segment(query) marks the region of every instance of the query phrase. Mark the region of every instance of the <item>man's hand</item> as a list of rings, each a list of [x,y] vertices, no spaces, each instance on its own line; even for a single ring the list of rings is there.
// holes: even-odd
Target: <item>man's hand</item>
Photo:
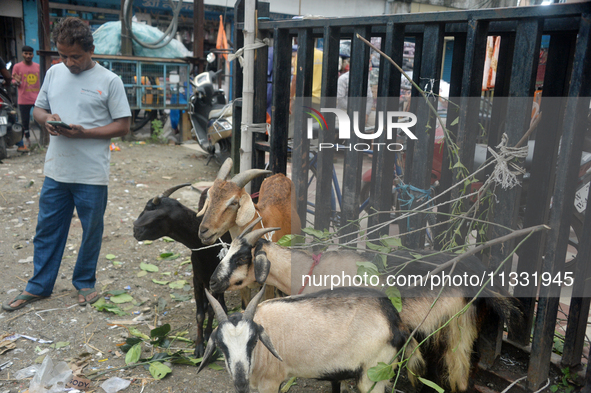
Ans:
[[[61,135],[66,130],[60,127],[54,126],[50,124],[47,123],[47,121],[61,121],[61,117],[57,114],[50,114],[50,115],[46,117],[44,125],[50,135],[57,136]]]
[[[13,79],[14,83],[18,86],[20,86],[22,79],[22,75],[20,74],[15,74],[14,76],[13,74]]]
[[[59,129],[59,135],[61,135],[70,138],[83,138],[86,131],[86,129],[79,125],[70,124],[68,125],[72,128],[71,129],[67,129],[60,127],[55,127]]]

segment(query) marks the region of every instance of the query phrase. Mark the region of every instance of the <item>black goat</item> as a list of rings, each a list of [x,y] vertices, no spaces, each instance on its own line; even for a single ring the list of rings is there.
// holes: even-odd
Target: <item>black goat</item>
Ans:
[[[165,236],[169,237],[193,250],[204,246],[198,236],[201,217],[196,217],[196,212],[188,208],[176,200],[168,197],[175,191],[191,184],[181,184],[169,189],[162,194],[148,201],[143,211],[134,223],[134,237],[138,240],[155,240]],[[196,304],[197,338],[195,350],[195,357],[201,357],[204,352],[204,336],[203,325],[205,317],[205,310],[208,310],[208,322],[205,331],[205,338],[208,338],[212,331],[213,312],[205,295],[204,289],[209,287],[210,277],[217,267],[220,260],[218,256],[222,247],[221,243],[218,247],[212,247],[198,251],[192,251],[191,258],[193,273],[194,292]],[[200,198],[198,210],[203,207],[207,193],[205,191]],[[224,296],[222,294],[215,296],[225,309]],[[231,239],[229,232],[221,237],[223,241],[230,243]]]

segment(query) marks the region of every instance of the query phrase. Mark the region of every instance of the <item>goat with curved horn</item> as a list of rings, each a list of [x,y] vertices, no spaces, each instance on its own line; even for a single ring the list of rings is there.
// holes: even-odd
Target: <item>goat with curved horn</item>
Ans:
[[[258,304],[263,296],[266,288],[266,284],[263,284],[262,288],[249,303],[242,317],[246,320],[252,321],[254,317]]]
[[[244,236],[250,232],[262,219],[262,217],[258,217],[248,225],[249,226],[245,228],[239,236],[239,238],[244,238]]]
[[[219,324],[228,320],[228,317],[220,303],[210,294],[209,290],[205,289],[205,293],[214,312],[215,316],[218,321],[218,325]]]
[[[240,173],[233,177],[230,181],[235,184],[239,187],[242,188],[252,180],[257,177],[268,174],[272,174],[274,172],[267,170],[255,169],[251,169]]]
[[[276,227],[272,227],[274,228],[264,228],[258,229],[244,236],[244,240],[250,245],[254,247],[255,243],[267,233],[280,230],[282,228]]]
[[[231,170],[233,165],[233,161],[231,158],[227,158],[224,162],[220,168],[218,172],[217,179],[225,180],[228,176]]]
[[[189,183],[185,183],[183,184],[177,185],[170,188],[158,196],[154,197],[152,201],[153,205],[157,205],[160,203],[161,199],[166,197],[170,197],[170,195],[176,191],[181,188],[186,187],[192,185]]]

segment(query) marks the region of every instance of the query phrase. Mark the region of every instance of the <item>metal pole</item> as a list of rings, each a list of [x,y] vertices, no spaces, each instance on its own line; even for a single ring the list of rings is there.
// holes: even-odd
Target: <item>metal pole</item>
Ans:
[[[124,18],[124,14],[125,0],[121,0],[121,13],[120,17],[121,27],[121,55],[128,56],[133,56],[132,43],[131,36],[126,26],[131,26],[130,22],[133,14],[133,12],[129,12],[128,17],[127,24],[125,23]]]
[[[254,100],[254,50],[244,50],[243,86],[242,119],[241,121],[242,125],[248,124],[252,124],[253,120]],[[244,47],[246,48],[253,45],[255,41],[255,0],[246,0],[245,5],[244,36]],[[252,132],[247,129],[242,131],[240,151],[240,171],[242,172],[251,168],[252,162]],[[250,192],[250,185],[246,185],[245,191]]]
[[[196,59],[196,64],[198,68],[196,74],[200,73],[205,71],[204,50],[204,0],[195,0],[193,4],[194,10],[194,14],[193,18],[194,22],[194,32],[193,55]]]

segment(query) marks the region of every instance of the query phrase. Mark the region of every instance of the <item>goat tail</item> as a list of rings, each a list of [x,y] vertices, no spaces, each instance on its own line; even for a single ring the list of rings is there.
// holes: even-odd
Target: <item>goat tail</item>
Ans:
[[[413,336],[408,343],[404,352],[403,358],[406,362],[408,377],[411,382],[413,386],[417,386],[417,377],[423,375],[425,367],[425,363],[417,341]]]
[[[510,330],[518,328],[524,324],[525,320],[525,316],[523,304],[519,299],[514,297],[502,288],[491,288],[487,290],[486,296],[482,298],[485,308],[491,313],[500,319],[506,321]]]

